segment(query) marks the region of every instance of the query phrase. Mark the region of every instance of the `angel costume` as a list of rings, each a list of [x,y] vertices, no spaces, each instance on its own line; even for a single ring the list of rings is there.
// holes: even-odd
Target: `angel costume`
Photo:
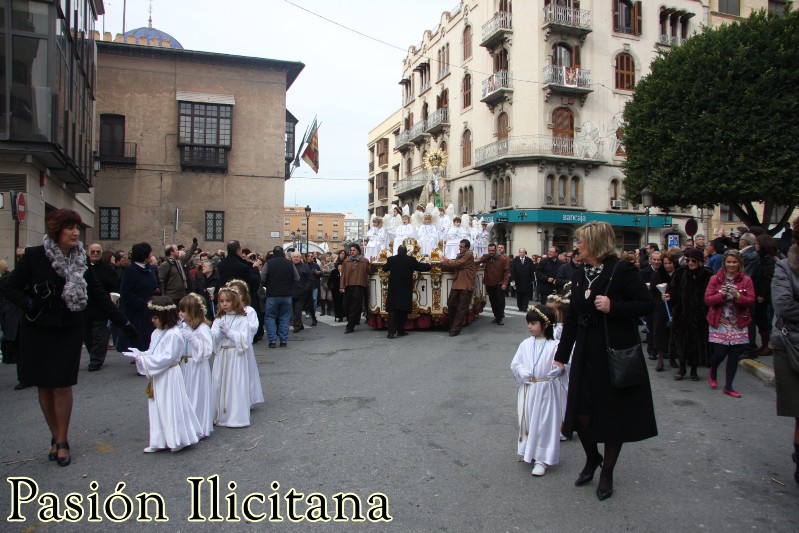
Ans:
[[[511,369],[518,387],[518,419],[519,423],[518,452],[526,463],[536,461],[549,465],[559,464],[560,438],[560,431],[562,420],[560,378],[556,377],[560,370],[552,365],[559,341],[530,337],[521,343],[511,363]]]
[[[264,402],[264,398],[261,383],[260,376],[255,358],[253,344],[249,343],[246,353],[248,371],[250,376],[249,381],[250,407],[256,404]],[[250,340],[254,337],[258,329],[259,323],[257,313],[252,307],[246,305],[245,310],[250,333]]]
[[[448,230],[452,225],[452,218],[449,214],[445,212],[444,214],[439,216],[438,225],[439,235],[439,239],[442,240],[444,239]]]
[[[469,231],[462,226],[453,223],[445,235],[445,255],[447,259],[455,259],[459,252],[459,244],[461,240],[470,238]]]
[[[474,247],[473,245],[475,256],[478,258],[487,253],[488,243],[489,245],[491,231],[495,222],[488,222],[484,230],[480,224],[475,232],[474,237]]]
[[[372,226],[366,234],[366,238],[368,242],[363,255],[372,261],[379,256],[381,251],[387,247],[387,234],[385,229],[381,227]]]
[[[219,426],[236,427],[247,427],[250,423],[250,374],[247,361],[247,350],[251,345],[252,334],[247,316],[230,313],[215,320],[211,328],[214,345],[215,360],[212,371],[215,418],[214,423]],[[225,326],[227,331],[223,332]]]
[[[412,238],[416,239],[417,235],[416,231],[413,225],[409,223],[406,224],[404,223],[397,228],[396,229],[396,233],[394,239],[394,245],[393,254],[397,255],[399,246],[403,244],[403,241],[407,238]]]
[[[180,331],[186,343],[187,354],[182,358],[181,363],[186,393],[203,430],[203,437],[210,436],[213,430],[213,416],[214,418],[212,387],[211,370],[209,361],[213,351],[213,343],[210,326],[202,322],[194,331],[188,326],[182,327]]]
[[[183,376],[179,366],[181,358],[186,353],[186,344],[178,328],[174,327],[168,329],[157,329],[152,332],[149,350],[145,352],[138,352],[136,358],[137,369],[151,379],[148,387],[149,433],[149,446],[143,451],[154,452],[168,448],[172,451],[178,451],[185,447],[196,443],[204,436],[204,432],[186,393]]]
[[[421,254],[429,256],[433,249],[438,248],[439,236],[436,227],[429,222],[427,222],[418,227],[417,232],[418,236],[417,241],[419,245]]]

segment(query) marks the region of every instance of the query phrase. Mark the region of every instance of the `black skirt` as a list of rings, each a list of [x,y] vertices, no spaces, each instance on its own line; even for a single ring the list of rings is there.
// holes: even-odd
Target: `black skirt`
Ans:
[[[74,386],[77,381],[83,341],[83,326],[63,328],[39,327],[31,323],[24,317],[20,324],[20,359],[18,363],[20,367],[20,379],[27,385],[49,388],[58,388]]]

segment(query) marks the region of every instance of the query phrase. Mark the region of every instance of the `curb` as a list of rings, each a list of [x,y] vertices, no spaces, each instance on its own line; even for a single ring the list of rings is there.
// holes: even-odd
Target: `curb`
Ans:
[[[739,367],[745,371],[750,373],[762,380],[766,384],[769,386],[774,386],[774,372],[772,367],[754,359],[742,359],[739,363]]]

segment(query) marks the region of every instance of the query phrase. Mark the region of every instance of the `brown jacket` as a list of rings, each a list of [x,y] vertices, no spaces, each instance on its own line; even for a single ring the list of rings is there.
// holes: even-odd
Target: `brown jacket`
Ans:
[[[492,257],[488,254],[484,254],[479,261],[485,265],[485,269],[483,282],[486,287],[491,287],[508,284],[510,276],[510,264],[508,256],[496,256]]]
[[[473,291],[474,289],[476,264],[475,266],[474,255],[471,251],[467,251],[457,258],[452,260],[448,259],[444,259],[441,264],[454,270],[454,279],[451,289],[456,290],[462,290]]]
[[[349,256],[341,265],[341,278],[340,287],[344,288],[348,286],[359,286],[368,287],[368,280],[370,272],[370,263],[365,257],[361,256],[357,262],[353,262]]]

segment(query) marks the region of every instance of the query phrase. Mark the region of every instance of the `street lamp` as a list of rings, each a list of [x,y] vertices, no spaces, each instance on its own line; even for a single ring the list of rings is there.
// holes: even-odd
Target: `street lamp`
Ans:
[[[649,240],[649,219],[650,209],[653,204],[653,195],[650,190],[646,186],[641,192],[642,203],[644,207],[645,211],[645,238],[644,247],[648,246]]]
[[[311,209],[309,205],[306,205],[305,209],[306,221],[306,247],[305,252],[308,253],[309,251],[309,232],[310,234],[309,218],[311,213]]]

